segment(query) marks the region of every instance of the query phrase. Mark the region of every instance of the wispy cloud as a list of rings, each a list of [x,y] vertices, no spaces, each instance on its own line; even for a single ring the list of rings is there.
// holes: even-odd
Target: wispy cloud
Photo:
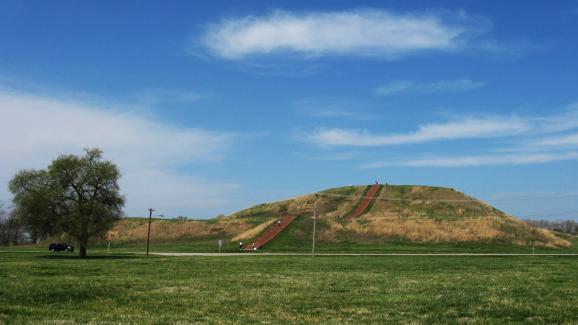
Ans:
[[[573,146],[578,146],[578,132],[573,134],[568,134],[549,137],[538,140],[531,143],[532,146],[545,147]]]
[[[223,203],[227,193],[238,185],[231,183],[207,180],[183,173],[181,167],[188,164],[205,162],[213,163],[225,160],[238,136],[229,133],[196,128],[177,127],[157,121],[153,118],[136,114],[67,99],[52,98],[2,89],[0,93],[0,113],[2,124],[0,128],[0,151],[2,155],[0,162],[0,183],[4,184],[20,169],[46,167],[52,159],[63,153],[82,153],[82,149],[88,147],[98,147],[104,150],[105,157],[118,163],[123,175],[121,182],[123,191],[127,197],[127,211],[139,211],[151,205],[170,207],[174,211],[201,211],[208,206]],[[8,197],[6,190],[0,188],[0,197]]]
[[[388,135],[376,134],[363,130],[331,128],[320,128],[305,137],[307,140],[318,145],[329,146],[376,146],[397,145],[429,142],[439,140],[446,140],[470,138],[489,138],[520,134],[526,132],[531,129],[531,125],[522,119],[512,117],[510,118],[470,118],[438,124],[427,124],[420,126],[417,131],[405,134],[392,134]]]
[[[360,158],[360,153],[353,151],[349,151],[345,152],[325,152],[321,153],[301,152],[293,153],[296,157],[302,160],[325,161],[329,161],[334,162],[351,160]]]
[[[564,131],[576,128],[578,128],[578,103],[574,103],[566,106],[566,112],[561,114],[556,114],[548,116],[537,117],[530,119],[535,126],[536,131],[540,133],[552,133]]]
[[[507,128],[501,131],[498,123],[492,132],[492,126],[480,129],[477,138],[489,137],[493,131],[496,137],[503,137],[507,140],[498,148],[486,148],[485,152],[466,155],[432,155],[424,157],[412,158],[391,159],[363,164],[362,168],[379,168],[389,166],[431,167],[471,167],[478,166],[539,164],[562,161],[578,160],[578,134],[576,130],[578,126],[578,112],[576,104],[566,106],[567,112],[547,116],[531,117],[503,117],[498,120],[512,126],[512,132],[508,134]],[[431,128],[422,128],[412,136],[431,141],[441,138],[438,134],[448,134],[457,139],[470,137],[475,134],[460,133],[453,123],[435,125],[433,129],[439,132],[423,132]],[[357,139],[350,135],[351,141],[359,146],[371,144],[380,139],[379,137],[370,137],[366,139]],[[380,144],[386,144],[383,140]]]
[[[205,96],[195,91],[179,91],[156,88],[147,89],[137,94],[137,101],[142,105],[149,106],[153,106],[158,104],[173,103],[190,103],[197,102]]]
[[[312,112],[308,112],[309,116],[316,117],[326,118],[337,117],[344,117],[351,118],[349,117],[354,117],[357,115],[353,112],[342,108],[322,108],[324,109],[319,109]]]
[[[362,168],[380,168],[390,166],[429,167],[466,167],[500,165],[540,164],[561,161],[578,160],[578,135],[575,131],[578,127],[577,110],[575,105],[569,105],[566,112],[548,116],[530,117],[508,116],[476,117],[464,118],[443,123],[432,123],[419,126],[415,132],[394,134],[378,134],[356,129],[320,128],[306,135],[305,140],[324,147],[370,147],[413,144],[444,140],[503,138],[501,147],[495,148],[485,146],[485,152],[471,154],[451,155],[433,155],[418,157],[381,160],[364,164]]]
[[[512,116],[466,117],[457,119],[442,123],[431,123],[418,126],[417,131],[406,133],[380,134],[361,129],[319,128],[303,136],[307,141],[321,146],[358,146],[362,147],[396,145],[422,143],[442,140],[473,139],[508,137],[523,135],[543,135],[553,134],[578,128],[578,109],[573,105],[569,105],[566,112],[547,116],[530,117]],[[534,140],[534,146],[553,144],[571,143],[576,140],[573,135],[557,135],[552,138],[545,138],[541,140]]]
[[[266,55],[280,53],[287,53],[310,57],[333,55],[373,56],[391,59],[414,53],[429,51],[455,51],[461,49],[474,33],[480,34],[480,28],[472,28],[464,15],[456,15],[461,19],[452,19],[446,15],[431,13],[402,14],[381,10],[366,9],[335,12],[294,13],[283,11],[277,11],[265,16],[253,16],[225,19],[208,27],[200,42],[214,55],[226,59],[235,60],[257,55]]]
[[[365,168],[380,168],[392,166],[427,167],[469,167],[484,166],[507,165],[513,165],[536,164],[569,160],[578,160],[578,152],[570,151],[571,152],[553,153],[529,153],[509,154],[487,155],[453,156],[424,158],[396,161],[383,161],[366,164],[361,167]]]
[[[345,118],[357,120],[367,120],[376,118],[378,117],[365,111],[362,103],[336,98],[318,97],[320,98],[307,98],[297,101],[294,108],[297,112],[309,117],[320,118]]]
[[[404,94],[417,95],[441,93],[452,93],[466,91],[476,89],[484,86],[485,82],[476,81],[466,78],[460,78],[462,79],[448,80],[442,80],[430,82],[402,81],[394,81],[374,88],[374,93],[381,96],[387,96]]]

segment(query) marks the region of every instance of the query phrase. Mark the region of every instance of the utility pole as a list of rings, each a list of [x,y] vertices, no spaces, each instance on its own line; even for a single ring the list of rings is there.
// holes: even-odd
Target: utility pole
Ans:
[[[147,239],[147,248],[146,255],[149,256],[149,250],[150,238],[151,224],[152,218],[152,214],[154,210],[153,208],[150,208],[148,209],[149,213],[148,232]]]
[[[315,194],[314,197],[314,209],[313,226],[312,245],[312,256],[316,255],[315,254],[315,238],[316,228],[317,210],[317,194]]]

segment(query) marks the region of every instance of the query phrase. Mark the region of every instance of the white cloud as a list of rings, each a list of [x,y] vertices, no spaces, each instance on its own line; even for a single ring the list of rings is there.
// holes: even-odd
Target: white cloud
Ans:
[[[223,160],[235,139],[235,135],[196,128],[177,127],[159,122],[153,118],[140,116],[133,113],[121,113],[94,105],[78,102],[33,95],[0,89],[0,151],[2,155],[0,162],[0,183],[5,184],[18,170],[28,168],[44,168],[60,154],[81,154],[83,148],[98,147],[104,150],[105,158],[116,162],[122,171],[121,187],[127,196],[127,211],[140,211],[152,205],[165,206],[182,213],[196,209],[200,211],[209,204],[215,205],[227,192],[234,188],[234,184],[198,179],[181,172],[177,172],[178,168],[197,162],[217,162]],[[0,191],[0,197],[8,197],[5,185]]]
[[[480,155],[462,156],[440,157],[427,158],[396,161],[385,161],[366,164],[363,168],[380,168],[390,166],[428,167],[469,167],[482,166],[505,165],[512,165],[535,164],[569,160],[578,160],[578,152],[572,151],[571,152],[555,153],[526,153],[516,154],[494,155]]]
[[[143,208],[150,206],[155,208],[158,213],[173,216],[178,214],[193,217],[211,217],[219,213],[228,213],[231,208],[233,196],[239,191],[240,185],[233,182],[209,180],[180,173],[170,168],[131,168],[130,171],[125,172],[122,179],[121,189],[128,194],[129,201],[125,210],[128,215],[133,216],[141,215],[146,212]],[[210,215],[206,215],[207,211],[216,211]],[[201,215],[192,214],[193,210]]]
[[[154,88],[152,89],[148,89],[138,94],[138,100],[141,105],[149,106],[153,106],[158,104],[169,103],[192,103],[198,101],[205,96],[195,91],[177,91],[164,89]]]
[[[462,79],[448,80],[443,80],[431,82],[399,81],[394,81],[374,88],[374,93],[381,96],[387,96],[403,94],[420,95],[424,94],[447,93],[452,93],[466,91],[476,89],[484,86],[485,82],[476,81],[466,78],[460,78]]]
[[[332,129],[319,129],[305,137],[315,144],[327,146],[375,146],[396,145],[428,142],[432,141],[471,138],[489,138],[520,134],[528,131],[532,126],[525,121],[517,118],[470,118],[439,124],[428,124],[420,126],[416,132],[404,134],[395,134],[387,135],[373,134],[363,130],[343,129],[334,128]]]
[[[317,98],[308,98],[302,99],[296,102],[294,109],[298,112],[309,117],[320,118],[344,118],[358,120],[368,120],[376,118],[376,116],[365,111],[363,103],[336,98],[326,97],[319,97]]]
[[[327,146],[379,146],[421,143],[443,140],[508,137],[524,135],[539,135],[554,134],[566,131],[578,129],[578,104],[567,105],[565,112],[546,116],[530,117],[508,116],[466,117],[443,123],[431,123],[418,126],[417,130],[409,133],[379,134],[360,129],[326,128],[318,128],[304,136],[305,140],[318,145]],[[512,151],[529,150],[538,146],[573,145],[576,141],[576,135],[557,135],[521,145],[517,148],[506,148],[499,151]]]
[[[339,12],[319,12],[302,14],[278,11],[266,16],[226,19],[210,26],[201,40],[202,44],[213,54],[225,59],[241,59],[249,56],[273,54],[282,52],[307,56],[341,55],[374,56],[392,59],[412,53],[428,51],[454,51],[460,49],[470,36],[471,32],[464,19],[458,23],[451,22],[445,16],[432,13],[414,14],[402,14],[379,10],[351,10]]]
[[[569,105],[566,112],[548,116],[532,117],[494,117],[490,119],[470,119],[442,124],[432,124],[420,127],[417,132],[401,136],[377,136],[365,133],[360,136],[355,132],[348,134],[327,134],[321,143],[336,145],[356,145],[360,146],[411,143],[444,139],[484,138],[493,137],[505,137],[509,146],[495,149],[488,149],[490,153],[450,156],[431,156],[420,158],[410,158],[372,162],[361,166],[365,168],[379,168],[389,166],[431,167],[464,167],[508,165],[539,164],[561,161],[578,160],[578,151],[573,150],[578,146],[578,135],[575,130],[578,126],[578,111],[576,105]],[[574,130],[570,133],[559,134],[560,132]],[[513,139],[512,136],[525,136]]]
[[[539,133],[552,133],[564,131],[576,128],[578,128],[578,104],[574,103],[566,107],[566,112],[562,114],[558,114],[549,116],[537,117],[538,118],[529,119],[535,126],[536,131]]]
[[[320,109],[316,109],[315,111],[308,113],[310,116],[315,117],[325,118],[340,117],[352,118],[356,116],[357,115],[353,112],[342,108],[324,108]]]
[[[547,147],[571,146],[578,146],[578,133],[574,134],[565,135],[561,135],[554,137],[550,137],[539,140],[532,143],[532,146]]]

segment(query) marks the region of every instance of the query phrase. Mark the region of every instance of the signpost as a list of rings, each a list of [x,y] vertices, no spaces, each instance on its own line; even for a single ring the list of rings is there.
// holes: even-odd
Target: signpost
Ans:
[[[223,240],[219,239],[218,242],[219,253],[221,253],[221,249],[223,244]]]

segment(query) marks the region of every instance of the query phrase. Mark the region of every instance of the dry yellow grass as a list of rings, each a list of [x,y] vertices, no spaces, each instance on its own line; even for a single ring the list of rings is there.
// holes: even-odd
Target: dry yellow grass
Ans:
[[[268,221],[267,221],[252,228],[242,233],[231,239],[231,241],[235,241],[246,240],[253,238],[254,238],[262,232],[274,222],[278,219],[272,219]]]
[[[186,220],[181,221],[171,220],[153,220],[151,227],[151,239],[158,241],[169,241],[186,239],[195,237],[200,238],[218,235],[233,241],[248,240],[255,237],[269,226],[273,221],[286,214],[301,215],[311,215],[313,210],[314,196],[309,194],[282,201],[262,204],[243,210],[229,216],[219,218],[210,222]],[[144,219],[122,219],[107,234],[107,239],[119,242],[134,242],[146,240],[148,227],[148,221]],[[338,198],[327,196],[318,196],[318,202],[319,212],[331,217],[342,216],[352,209],[357,202],[358,198]],[[343,189],[354,196],[360,196],[363,192],[365,187],[348,187]]]
[[[195,237],[209,237],[221,234],[225,236],[233,236],[243,232],[250,228],[252,225],[236,220],[224,220],[221,222],[211,223],[204,221],[195,221],[189,220],[185,221],[163,220],[154,220],[151,225],[151,239],[158,241],[171,241]],[[133,242],[146,240],[148,229],[148,221],[141,221],[124,219],[118,222],[107,234],[107,239],[117,242]]]
[[[347,232],[370,238],[398,239],[399,238],[416,242],[460,242],[483,241],[505,241],[520,245],[526,245],[530,241],[535,241],[536,246],[553,247],[570,247],[572,243],[557,236],[551,232],[543,229],[536,229],[514,218],[494,215],[478,218],[455,220],[437,220],[424,218],[420,216],[413,218],[399,218],[390,214],[380,213],[372,213],[345,224],[330,218],[325,219],[329,226],[320,233],[319,239],[330,240],[338,237],[340,233]]]

